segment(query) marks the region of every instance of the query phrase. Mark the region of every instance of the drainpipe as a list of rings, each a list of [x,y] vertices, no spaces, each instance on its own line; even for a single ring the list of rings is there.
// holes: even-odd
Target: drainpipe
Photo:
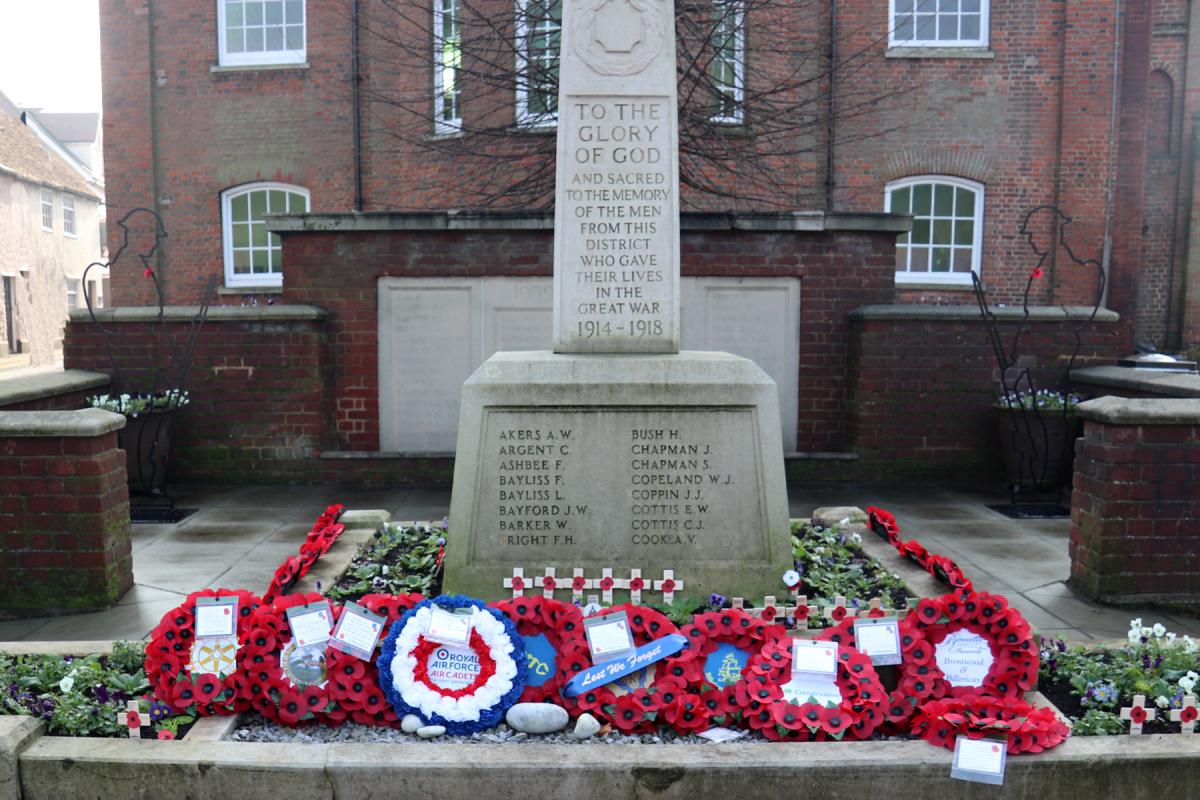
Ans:
[[[1112,231],[1118,130],[1122,19],[1122,0],[1114,0],[1114,40],[1112,62],[1112,78],[1110,112],[1110,140],[1108,164],[1108,173],[1106,181],[1103,246],[1101,266],[1105,281],[1104,288],[1101,298],[1101,307],[1107,308],[1109,291],[1111,284],[1111,258],[1113,246]]]
[[[352,0],[352,68],[353,141],[354,179],[355,189],[354,208],[355,212],[362,212],[364,207],[362,174],[360,84],[361,80],[359,58],[359,0]]]
[[[835,173],[836,97],[836,71],[838,52],[837,47],[838,25],[837,0],[831,0],[830,12],[829,77],[829,84],[827,118],[827,143],[826,166],[825,213],[832,213],[834,204]]]
[[[162,183],[159,144],[159,126],[158,99],[159,77],[156,59],[155,26],[155,5],[153,0],[146,0],[147,18],[147,36],[150,88],[150,136],[152,167],[151,172],[153,197],[151,206],[160,219],[165,219],[162,204]],[[155,272],[159,288],[159,301],[166,295],[170,278],[169,270],[165,269],[167,261],[166,254],[167,245],[165,240],[159,240],[155,253]]]

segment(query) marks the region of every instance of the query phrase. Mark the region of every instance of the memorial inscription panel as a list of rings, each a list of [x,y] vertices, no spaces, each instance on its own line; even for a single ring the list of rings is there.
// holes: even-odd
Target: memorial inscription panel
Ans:
[[[559,194],[558,224],[563,226],[556,263],[559,316],[558,343],[569,345],[574,352],[673,352],[678,349],[678,316],[677,213],[669,131],[671,111],[668,97],[570,96],[560,116],[565,144],[559,154],[571,162]]]
[[[760,488],[762,467],[755,448],[746,444],[757,440],[755,413],[752,408],[686,409],[539,408],[535,409],[491,409],[485,415],[477,482],[471,557],[564,564],[611,559],[618,563],[721,561],[736,551],[740,560],[768,559],[767,526]]]

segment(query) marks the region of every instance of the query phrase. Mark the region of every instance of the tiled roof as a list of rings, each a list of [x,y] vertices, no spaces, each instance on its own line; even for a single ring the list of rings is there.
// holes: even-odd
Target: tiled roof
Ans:
[[[97,190],[59,156],[43,145],[38,136],[17,117],[0,111],[0,172],[11,174],[26,181],[45,185],[57,189],[88,197],[99,198]]]

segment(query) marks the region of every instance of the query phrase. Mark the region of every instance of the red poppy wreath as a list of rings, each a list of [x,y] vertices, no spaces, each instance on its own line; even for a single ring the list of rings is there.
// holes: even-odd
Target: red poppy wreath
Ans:
[[[349,714],[334,701],[334,682],[330,679],[329,664],[325,647],[315,648],[290,647],[292,636],[286,613],[288,608],[325,601],[324,596],[316,592],[299,595],[288,595],[262,606],[252,615],[240,671],[244,677],[242,688],[244,698],[263,716],[290,726],[301,722],[318,721],[332,725],[340,724]],[[331,606],[331,627],[342,609]]]
[[[240,665],[245,657],[244,645],[251,626],[250,621],[260,602],[259,597],[245,590],[205,589],[188,595],[183,604],[165,614],[151,633],[146,652],[145,671],[156,698],[167,705],[176,713],[189,713],[201,715],[225,715],[247,710],[249,706],[239,691],[239,670],[234,666],[225,674],[197,674],[192,669],[192,660],[199,657],[194,634],[196,600],[203,597],[225,597],[234,596],[238,597],[237,648],[233,656],[235,665]],[[228,663],[228,653],[221,657]]]
[[[331,648],[326,653],[333,700],[339,709],[347,711],[351,720],[361,724],[380,726],[398,726],[399,718],[385,696],[379,684],[377,665],[380,652],[378,647],[369,662]],[[386,594],[369,594],[356,601],[371,611],[384,617],[386,622],[379,636],[380,641],[385,640],[393,623],[425,598],[419,594],[390,595]]]
[[[618,683],[595,687],[574,698],[562,698],[561,703],[572,715],[590,711],[625,732],[647,732],[654,729],[659,713],[672,706],[679,697],[685,694],[686,681],[670,675],[659,664],[650,678],[650,669],[623,679]],[[679,633],[677,627],[664,615],[652,609],[631,604],[626,604],[606,609],[601,616],[621,611],[626,612],[635,645],[641,646],[669,634]],[[559,654],[560,679],[564,685],[575,675],[593,665],[588,644],[582,643],[569,650]],[[683,711],[681,718],[692,712]]]
[[[933,650],[923,630],[916,625],[915,618],[909,617],[899,623],[899,635],[903,660],[896,670],[901,678],[908,676],[909,680],[900,680],[896,688],[889,693],[885,710],[886,722],[894,726],[902,727],[916,711],[921,703],[933,697],[942,684],[932,679],[931,654]],[[855,647],[854,618],[847,618],[837,626],[821,630],[814,638]]]
[[[972,695],[931,701],[923,705],[913,720],[912,732],[933,744],[953,749],[958,735],[978,740],[989,734],[1000,733],[1007,735],[1007,750],[1009,754],[1041,752],[1062,742],[1070,735],[1069,727],[1048,707],[1035,707],[1017,698],[1000,698]]]
[[[525,687],[520,698],[520,702],[559,702],[561,690],[564,684],[562,672],[558,669],[560,655],[567,652],[576,653],[581,648],[587,650],[582,614],[579,608],[571,604],[539,596],[514,598],[491,604],[505,614],[516,626],[518,632],[525,641],[526,675]]]
[[[766,645],[750,663],[744,680],[737,685],[734,699],[738,713],[749,728],[760,731],[765,738],[776,741],[810,741],[839,740],[848,735],[857,739],[867,739],[884,722],[884,706],[887,696],[869,657],[846,645],[838,645],[836,683],[842,699],[836,707],[829,707],[813,702],[794,703],[785,696],[784,684],[791,678],[791,638]]]
[[[901,686],[907,685],[914,696],[983,695],[998,697],[1020,696],[1035,685],[1038,669],[1038,651],[1029,625],[1019,611],[1010,607],[1004,596],[960,591],[937,598],[923,598],[903,622],[902,631],[921,634],[931,647],[916,653],[906,653],[904,663],[899,669]],[[923,691],[931,681],[932,692]]]

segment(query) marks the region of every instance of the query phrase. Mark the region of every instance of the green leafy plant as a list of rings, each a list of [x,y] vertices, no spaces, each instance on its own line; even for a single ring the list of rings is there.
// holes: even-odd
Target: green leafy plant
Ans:
[[[1178,636],[1159,624],[1146,627],[1140,618],[1131,621],[1126,644],[1119,648],[1068,646],[1063,640],[1043,637],[1040,646],[1039,685],[1072,720],[1075,735],[1098,735],[1120,732],[1124,727],[1116,712],[1136,694],[1145,695],[1151,703],[1164,710],[1181,707],[1184,694],[1191,694],[1200,680],[1200,648],[1189,636]]]
[[[850,604],[863,606],[877,597],[885,608],[903,608],[911,595],[900,578],[886,569],[876,560],[866,555],[861,546],[861,535],[842,526],[826,527],[818,523],[793,523],[792,540],[794,561],[801,580],[800,593],[808,596],[810,605],[816,602],[832,603],[835,597],[844,596]],[[822,628],[828,621],[814,618],[809,625]]]
[[[123,642],[115,644],[112,656],[91,655],[78,657],[65,656],[0,654],[0,714],[33,716],[45,720],[50,734],[76,736],[125,736],[125,729],[117,725],[116,716],[128,700],[143,697],[150,688],[142,667],[144,644]]]
[[[440,552],[445,543],[446,532],[443,528],[431,526],[404,526],[394,523],[387,523],[359,548],[346,570],[326,595],[332,600],[340,601],[355,600],[369,593],[419,593],[432,596],[439,591],[441,580]]]
[[[997,401],[997,407],[1002,408],[1020,410],[1052,410],[1061,411],[1065,409],[1071,411],[1083,400],[1080,395],[1049,389],[1032,390],[1028,389],[1010,391],[1001,395]]]
[[[171,389],[162,392],[113,395],[100,395],[87,398],[88,403],[94,407],[122,414],[129,417],[135,417],[143,413],[151,413],[177,409],[190,403],[188,392],[180,389]]]

